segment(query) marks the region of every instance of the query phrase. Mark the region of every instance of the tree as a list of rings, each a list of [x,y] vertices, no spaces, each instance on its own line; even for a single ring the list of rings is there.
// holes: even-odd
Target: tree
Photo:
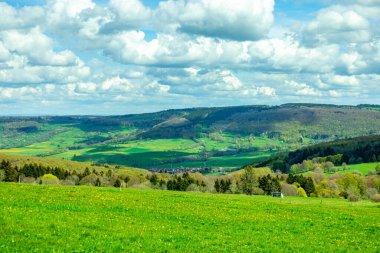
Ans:
[[[114,187],[121,187],[121,180],[118,178],[117,178],[114,184]]]
[[[298,183],[306,192],[309,197],[310,195],[310,194],[315,192],[315,186],[313,181],[311,177],[305,177],[302,175],[297,175],[289,174],[287,181],[288,184]]]
[[[153,185],[157,185],[158,181],[158,177],[154,172],[150,177],[149,181],[150,179],[150,181]]]
[[[265,176],[259,178],[258,183],[259,181],[259,188],[261,188],[264,192],[265,194],[269,195],[273,192],[281,191],[281,186],[278,177],[273,177],[269,174]]]
[[[9,161],[7,161],[3,160],[0,165],[0,169],[4,170],[4,175],[5,173],[4,180],[4,181],[9,182],[17,182],[18,180],[18,171],[13,167]]]
[[[167,188],[168,190],[181,191],[186,191],[186,190],[191,184],[195,183],[195,179],[191,178],[189,173],[185,172],[182,176],[178,175],[175,175],[173,179],[168,181],[167,184]]]
[[[378,163],[375,169],[376,170],[376,174],[380,175],[380,163]]]
[[[217,193],[219,193],[221,191],[220,182],[219,184],[219,179],[217,179],[214,184],[214,187]]]
[[[290,172],[294,174],[296,174],[300,172],[300,169],[298,164],[293,164],[290,169]]]
[[[242,192],[248,195],[252,195],[254,190],[254,187],[256,183],[255,178],[253,171],[253,168],[250,166],[248,166],[244,168],[244,172],[242,176],[241,177],[241,186]]]
[[[315,186],[313,181],[311,177],[306,177],[305,180],[304,184],[302,186],[304,189],[307,195],[310,196],[312,192],[313,194],[315,191]]]
[[[85,177],[91,174],[91,173],[88,167],[86,167],[84,173],[83,171],[82,177]]]
[[[95,185],[96,187],[100,187],[101,186],[101,182],[99,178],[98,177],[95,183]]]
[[[327,172],[333,172],[334,166],[334,164],[333,163],[328,161],[328,162],[323,163],[322,166],[323,170]]]
[[[230,189],[232,183],[230,179],[223,180],[223,178],[220,182],[220,191],[223,193],[225,193],[231,190]]]

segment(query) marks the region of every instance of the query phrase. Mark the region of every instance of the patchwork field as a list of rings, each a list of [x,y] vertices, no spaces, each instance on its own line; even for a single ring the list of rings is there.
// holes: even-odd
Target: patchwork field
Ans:
[[[42,124],[40,134],[22,133],[3,135],[0,144],[7,148],[0,149],[0,153],[55,158],[84,162],[89,161],[99,163],[115,164],[143,168],[168,168],[191,167],[195,168],[206,167],[219,167],[223,172],[223,168],[239,168],[252,161],[259,159],[264,159],[280,149],[288,148],[283,142],[265,137],[236,136],[228,134],[220,134],[218,140],[213,139],[206,135],[196,139],[181,138],[161,139],[131,139],[127,137],[135,132],[134,128],[121,128],[107,132],[95,131],[84,131],[73,125],[61,125],[58,130],[49,124]],[[237,153],[236,149],[245,149]]]
[[[339,199],[293,198],[275,199],[271,197],[192,193],[131,189],[83,187],[62,187],[0,183],[0,247],[2,252],[23,252],[27,251],[38,252],[81,252],[85,251],[116,252],[139,252],[143,251],[158,252],[168,251],[193,252],[248,252],[252,251],[311,252],[378,252],[380,248],[379,238],[380,234],[380,204],[367,201],[352,203]]]
[[[78,161],[90,161],[146,168],[174,168],[191,167],[212,168],[212,172],[242,168],[245,165],[263,159],[280,151],[295,150],[312,144],[353,137],[380,134],[380,124],[378,120],[380,113],[375,106],[343,106],[300,104],[287,104],[279,106],[245,106],[210,108],[194,108],[164,111],[152,113],[117,116],[71,116],[11,117],[0,117],[0,153],[28,155],[32,156],[61,158]]]
[[[373,163],[368,163],[356,164],[348,165],[349,169],[342,171],[338,171],[334,173],[337,174],[342,174],[346,173],[359,172],[363,175],[365,176],[369,174],[367,173],[370,171],[375,171],[376,167],[379,163],[377,162]],[[340,169],[343,167],[339,166],[338,169]]]

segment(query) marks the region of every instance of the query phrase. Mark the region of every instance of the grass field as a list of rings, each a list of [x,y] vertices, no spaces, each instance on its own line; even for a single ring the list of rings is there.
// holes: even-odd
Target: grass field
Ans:
[[[295,252],[380,252],[380,220],[380,204],[367,201],[351,203],[341,199],[293,198],[275,199],[270,197],[260,196],[227,195],[175,192],[151,190],[106,188],[84,187],[62,187],[0,183],[0,252],[165,252]]]
[[[42,164],[46,166],[55,167],[59,167],[65,170],[71,171],[76,170],[76,172],[83,172],[87,167],[91,171],[93,170],[106,172],[110,169],[116,173],[120,172],[127,173],[131,175],[145,175],[149,173],[147,170],[122,166],[117,167],[104,164],[98,164],[91,162],[79,162],[62,159],[54,158],[44,158],[29,156],[4,154],[0,153],[0,161],[7,160],[11,162],[13,166],[21,167],[25,164],[35,163],[36,164]]]
[[[34,134],[20,133],[17,137],[11,136],[0,138],[0,145],[7,148],[0,149],[0,153],[65,159],[83,162],[90,161],[100,163],[116,164],[134,167],[147,168],[160,168],[201,167],[205,166],[212,167],[239,168],[255,160],[264,158],[283,148],[289,148],[287,144],[267,137],[257,137],[253,139],[248,136],[238,136],[227,133],[221,134],[221,139],[217,141],[206,135],[197,139],[176,138],[170,139],[149,139],[129,140],[125,137],[134,133],[137,129],[129,128],[122,128],[108,132],[86,132],[73,125],[63,125],[53,133],[54,127],[45,124],[39,140]],[[254,152],[246,151],[235,155],[231,154],[224,156],[210,156],[205,163],[201,153],[206,152],[211,152],[235,149],[243,145],[247,150],[255,148],[260,150]],[[13,143],[13,138],[17,138],[19,142]],[[49,137],[43,136],[49,133]]]
[[[378,163],[378,162],[374,163],[366,163],[358,164],[348,165],[349,169],[342,171],[338,171],[333,173],[336,174],[338,174],[351,173],[356,171],[359,172],[365,176],[366,175],[367,175],[370,170],[372,170],[374,171]],[[338,167],[338,169],[341,169],[341,167]]]

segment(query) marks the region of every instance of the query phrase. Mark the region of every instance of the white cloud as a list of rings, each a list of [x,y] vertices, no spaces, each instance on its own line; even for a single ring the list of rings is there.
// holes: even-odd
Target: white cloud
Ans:
[[[46,7],[47,11],[47,20],[50,25],[66,27],[79,20],[79,16],[84,10],[93,9],[96,5],[90,0],[74,0],[76,1],[68,0],[49,0]]]
[[[309,23],[305,30],[304,37],[305,41],[312,44],[331,43],[351,43],[366,42],[371,40],[372,34],[369,21],[364,17],[352,10],[340,7],[341,6],[335,6],[335,7],[324,9],[319,12],[315,20]]]
[[[30,99],[37,95],[41,95],[42,93],[42,89],[38,87],[29,87],[27,86],[15,88],[7,87],[1,87],[0,85],[0,99],[7,100],[12,100],[16,99],[19,100],[23,100]]]
[[[273,0],[218,1],[214,0],[176,0],[160,1],[157,8],[144,6],[142,0],[112,0],[107,3],[99,4],[92,0],[48,0],[45,6],[15,8],[0,2],[0,98],[9,104],[17,100],[27,101],[32,98],[41,104],[67,108],[66,104],[72,103],[79,112],[86,102],[104,106],[105,112],[113,111],[114,105],[127,105],[123,109],[170,108],[175,104],[199,106],[251,103],[322,102],[356,103],[378,101],[380,92],[379,84],[380,46],[379,34],[380,8],[378,0],[343,0],[304,18],[312,17],[308,22],[295,16],[290,19],[284,9],[278,9],[286,14],[274,20]]]
[[[205,67],[224,66],[234,68],[272,70],[287,72],[291,71],[296,72],[311,72],[324,73],[332,71],[339,61],[339,47],[336,45],[326,45],[314,48],[310,48],[302,47],[299,42],[290,37],[283,39],[268,39],[252,42],[217,41],[211,38],[199,37],[194,38],[186,35],[178,35],[158,34],[157,38],[150,41],[145,40],[145,36],[144,32],[130,31],[113,36],[107,47],[105,52],[109,55],[116,61],[126,64],[132,64],[168,67],[189,67],[196,65]]]
[[[276,96],[276,90],[271,87],[252,84],[252,82],[244,82],[235,74],[229,70],[218,69],[208,71],[204,69],[186,68],[180,71],[172,69],[168,70],[164,73],[160,73],[161,77],[161,82],[171,86],[170,92],[173,94],[196,96],[202,97],[203,96],[220,96],[232,98],[253,97],[259,96],[272,97]]]
[[[341,97],[344,95],[339,92],[334,90],[330,90],[329,93],[330,96],[335,97]]]
[[[274,0],[258,0],[254,1],[248,0],[240,0],[238,4],[233,1],[205,0],[189,0],[187,1],[171,1],[161,3],[157,11],[157,15],[158,19],[163,21],[173,28],[177,28],[181,31],[187,33],[242,41],[243,40],[256,40],[266,36],[273,22],[273,18]]]
[[[356,73],[358,73],[368,67],[366,60],[365,60],[362,55],[357,52],[354,51],[354,52],[343,53],[340,57],[340,63],[339,61],[340,66],[343,66],[346,72],[351,74]]]
[[[299,42],[290,37],[283,39],[271,39],[254,42],[249,45],[249,53],[252,58],[251,62],[253,66],[260,67],[265,70],[271,69],[286,72],[316,72],[320,73],[329,72],[334,69],[339,53],[339,47],[335,45],[329,45],[313,48],[306,48],[301,46]]]
[[[5,47],[12,51],[24,56],[28,57],[28,61],[33,64],[39,65],[62,66],[75,65],[79,59],[70,51],[66,50],[57,53],[53,51],[53,42],[38,29],[40,28],[33,28],[31,31],[26,33],[14,30],[0,32],[0,40],[2,40]]]
[[[116,77],[112,77],[102,82],[101,87],[101,91],[106,91],[112,93],[117,93],[118,95],[141,96],[161,94],[167,93],[170,89],[170,86],[159,84],[156,80],[146,79],[148,78],[137,80],[132,81],[128,79],[124,78]]]
[[[9,51],[4,45],[1,40],[0,43],[0,62],[2,62],[10,59],[11,55]]]
[[[301,83],[291,80],[285,80],[285,87],[288,88],[294,89],[296,95],[309,96],[322,96],[322,92],[310,86],[305,83]]]
[[[131,63],[141,65],[149,65],[172,66],[176,65],[181,66],[188,65],[196,62],[200,63],[213,61],[217,55],[215,44],[211,39],[203,38],[197,38],[194,40],[188,37],[178,35],[176,36],[164,34],[159,34],[156,39],[150,41],[146,41],[144,32],[140,31],[132,31],[128,32],[124,32],[114,36],[109,43],[105,52],[112,56],[114,60],[127,64]],[[204,58],[208,56],[208,59]]]
[[[146,22],[150,20],[152,13],[150,9],[144,6],[140,0],[111,0],[108,7],[111,12],[111,18],[109,22],[105,23],[101,29],[101,32],[109,33],[125,30],[136,29],[134,28],[139,28]]]
[[[274,88],[270,87],[259,87],[257,88],[258,94],[260,94],[271,97],[274,96],[276,96],[276,90]]]
[[[0,2],[0,30],[4,30],[24,28],[29,28],[39,24],[39,23],[43,22],[43,18],[45,14],[44,9],[41,7],[35,6],[37,7],[25,7],[18,10],[6,4],[7,3]]]
[[[360,84],[359,80],[355,77],[357,76],[350,76],[334,75],[330,75],[332,76],[328,76],[326,81],[329,83],[334,85],[335,86],[359,86]]]

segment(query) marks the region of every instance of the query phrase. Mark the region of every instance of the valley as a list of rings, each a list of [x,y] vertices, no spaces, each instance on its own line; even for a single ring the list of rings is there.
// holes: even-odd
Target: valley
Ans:
[[[294,150],[301,147],[316,143],[345,138],[380,133],[380,111],[364,106],[355,107],[305,104],[289,104],[275,107],[263,106],[250,106],[172,110],[147,114],[103,117],[99,116],[25,117],[0,118],[0,153],[59,158],[76,161],[88,161],[150,169],[154,171],[179,171],[195,169],[205,174],[210,173],[222,174],[239,169],[253,161],[261,161],[278,152]]]

